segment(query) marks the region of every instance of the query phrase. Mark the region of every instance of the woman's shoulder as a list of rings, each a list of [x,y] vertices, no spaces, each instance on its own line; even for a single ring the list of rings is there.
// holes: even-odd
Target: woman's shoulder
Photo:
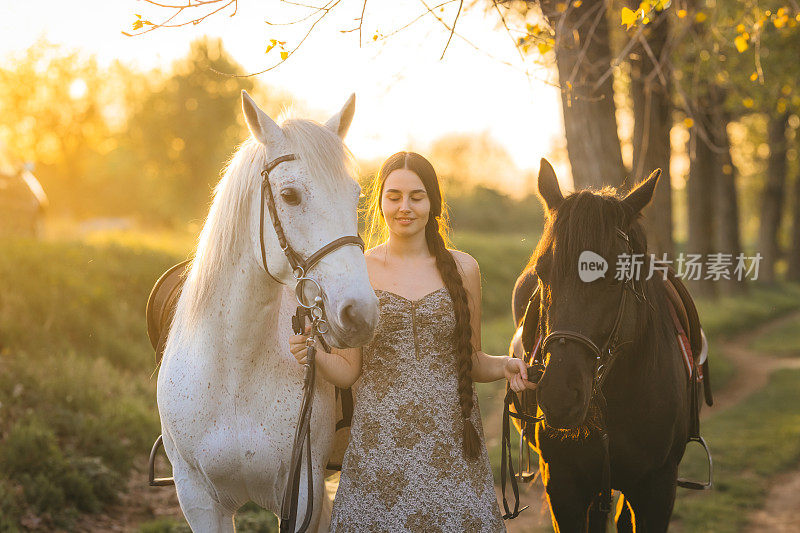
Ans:
[[[469,254],[465,252],[459,250],[453,249],[449,249],[450,252],[459,266],[465,273],[472,272],[479,272],[479,266],[476,260]]]

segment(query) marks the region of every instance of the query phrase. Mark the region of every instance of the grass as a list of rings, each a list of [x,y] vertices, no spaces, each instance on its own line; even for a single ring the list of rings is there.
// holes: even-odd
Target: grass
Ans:
[[[800,329],[800,317],[793,317],[788,321],[775,328],[771,328],[768,332],[754,340],[750,345],[751,349],[762,352],[781,357],[795,357],[800,356],[800,337],[797,333]]]
[[[736,409],[731,409],[711,418],[703,423],[702,432],[712,449],[715,471],[715,484],[712,491],[700,493],[679,490],[673,519],[689,531],[711,531],[722,533],[742,531],[749,512],[763,505],[771,477],[797,465],[800,459],[800,370],[781,370],[773,374],[768,385]],[[688,452],[682,465],[682,475],[695,479],[703,479],[706,474],[705,460],[701,453]]]
[[[135,460],[144,457],[159,429],[155,400],[154,359],[145,331],[143,308],[153,282],[166,268],[186,257],[194,239],[189,235],[125,232],[110,232],[88,236],[82,241],[39,242],[22,240],[0,240],[0,531],[14,531],[33,517],[47,529],[70,529],[79,513],[100,512],[117,498]],[[765,486],[765,478],[797,459],[794,429],[800,426],[791,411],[799,403],[790,390],[791,379],[782,372],[764,393],[752,414],[726,421],[713,418],[704,424],[704,432],[712,446],[718,466],[718,490],[710,495],[681,498],[678,517],[685,523],[705,523],[718,513],[732,513],[750,475],[759,479],[754,488]],[[510,292],[539,235],[494,235],[459,233],[454,236],[456,246],[472,254],[481,265],[484,283],[483,348],[491,354],[505,354],[513,329],[510,310]],[[769,289],[754,288],[746,298],[698,303],[705,328],[713,342],[800,307],[800,287],[787,285]],[[504,385],[499,382],[477,386],[486,426],[499,421]],[[241,532],[274,531],[274,516],[250,504],[236,517]],[[187,526],[174,520],[160,519],[142,525],[142,532],[184,532]],[[732,371],[722,354],[712,351],[712,370],[716,389]],[[762,442],[758,429],[774,428],[779,450],[754,459],[749,455],[769,448],[766,436]],[[493,466],[499,468],[499,435],[486,434]],[[788,326],[772,337],[793,343],[792,327]],[[736,453],[738,444],[751,452]]]
[[[160,429],[155,408],[154,381],[149,380],[154,366],[152,351],[146,337],[143,319],[144,304],[155,276],[175,261],[175,256],[142,248],[108,244],[57,243],[7,240],[0,241],[0,517],[0,530],[13,530],[25,517],[36,516],[47,529],[68,528],[78,513],[98,511],[115,500],[134,459],[147,450]]]

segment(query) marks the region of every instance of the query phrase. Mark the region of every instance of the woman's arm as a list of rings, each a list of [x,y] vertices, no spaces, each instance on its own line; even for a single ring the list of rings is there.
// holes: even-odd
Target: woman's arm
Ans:
[[[324,379],[341,388],[348,388],[352,386],[361,374],[362,354],[361,348],[332,349],[332,353],[324,352],[318,344],[315,356],[315,364]],[[306,342],[307,334],[290,336],[289,343],[291,352],[300,364],[306,364],[307,349]],[[310,332],[310,326],[306,326],[306,333]]]
[[[507,356],[495,356],[487,354],[481,350],[481,310],[482,302],[480,270],[476,260],[464,252],[454,251],[454,256],[460,268],[463,282],[467,295],[470,312],[473,351],[472,379],[476,382],[490,382],[507,378],[513,390],[519,392],[528,388],[534,388],[534,385],[527,381],[527,367],[521,360]]]

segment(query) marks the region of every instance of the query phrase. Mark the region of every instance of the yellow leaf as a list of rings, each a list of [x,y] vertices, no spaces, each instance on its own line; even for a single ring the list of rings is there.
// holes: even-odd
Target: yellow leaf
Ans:
[[[688,128],[692,128],[694,124],[694,120],[692,118],[686,117],[683,122],[687,129]]]
[[[275,46],[275,45],[276,44],[272,43],[266,48],[265,53],[269,53]]]
[[[782,94],[787,95],[789,95],[792,91],[792,90],[791,86],[787,85],[784,85],[781,89]]]
[[[577,8],[581,7],[582,3],[582,1],[580,0],[575,0],[575,2],[573,4],[574,7]]]
[[[708,19],[707,14],[703,12],[698,12],[695,17],[696,22],[701,23]]]
[[[631,26],[634,25],[638,17],[636,12],[624,6],[621,12],[621,24],[625,24],[627,26],[626,29],[630,29]]]
[[[758,78],[758,74],[755,72],[753,72],[749,77],[751,81],[756,81]]]
[[[137,19],[133,24],[132,29],[135,30],[141,29],[143,25],[143,23],[142,21]]]
[[[374,41],[377,41],[378,37],[377,33],[376,35],[375,33],[372,37],[373,42]]]
[[[744,33],[746,28],[745,28],[744,24],[738,24],[736,28],[737,32],[741,34],[742,33]]]
[[[285,51],[281,51],[280,56],[282,61],[287,59],[289,54]]]
[[[742,53],[749,48],[748,38],[749,40],[749,34],[745,33],[738,36],[734,39],[734,43],[739,53]]]
[[[643,17],[642,22],[645,26],[646,25],[650,23],[650,18],[645,16],[646,17]]]
[[[782,28],[788,21],[788,17],[784,15],[785,16],[776,17],[773,21],[773,23],[776,28]]]
[[[651,5],[649,1],[645,0],[641,2],[639,6],[639,10],[644,13],[646,13],[650,11]]]
[[[662,11],[666,8],[668,4],[668,0],[656,0],[655,4],[654,6],[657,11]]]
[[[677,11],[677,14],[678,18],[685,18],[687,14],[687,12],[685,9],[681,9]]]
[[[545,54],[552,49],[552,47],[549,43],[545,42],[540,42],[536,44],[539,51],[541,54]]]
[[[754,104],[754,100],[752,98],[748,97],[742,100],[742,104],[747,108],[752,108]]]
[[[778,100],[777,106],[777,110],[780,114],[785,112],[787,108],[787,104],[785,99],[782,98]]]

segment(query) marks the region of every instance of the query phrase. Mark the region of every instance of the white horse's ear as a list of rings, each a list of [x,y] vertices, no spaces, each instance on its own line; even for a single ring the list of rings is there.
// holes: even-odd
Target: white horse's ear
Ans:
[[[242,92],[242,106],[245,118],[248,128],[253,136],[262,144],[266,146],[271,144],[281,138],[282,134],[278,125],[265,113],[261,110],[244,89]]]
[[[346,103],[338,113],[330,118],[325,125],[334,132],[343,140],[349,128],[353,118],[355,107],[355,94],[351,94]]]

